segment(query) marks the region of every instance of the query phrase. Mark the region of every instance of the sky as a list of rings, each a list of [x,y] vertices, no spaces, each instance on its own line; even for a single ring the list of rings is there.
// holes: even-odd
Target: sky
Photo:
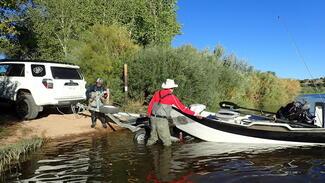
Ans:
[[[178,0],[177,20],[181,25],[181,35],[177,35],[172,42],[173,47],[178,47],[188,43],[201,50],[206,49],[213,50],[218,43],[226,49],[226,54],[234,54],[239,58],[245,60],[248,64],[253,66],[257,70],[275,72],[277,76],[282,78],[301,79],[325,77],[325,1],[321,0],[214,0]]]

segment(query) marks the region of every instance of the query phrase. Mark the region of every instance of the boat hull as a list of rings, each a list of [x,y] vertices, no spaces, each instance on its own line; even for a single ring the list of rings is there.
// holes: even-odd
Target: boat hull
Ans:
[[[195,117],[187,115],[176,109],[174,109],[173,114],[175,125],[178,129],[185,132],[190,135],[205,141],[217,142],[232,143],[239,143],[256,144],[256,143],[265,144],[325,144],[325,129],[319,128],[292,128],[289,124],[284,124],[268,122],[258,122],[247,125],[231,123],[216,119],[216,120],[205,118],[201,120]]]

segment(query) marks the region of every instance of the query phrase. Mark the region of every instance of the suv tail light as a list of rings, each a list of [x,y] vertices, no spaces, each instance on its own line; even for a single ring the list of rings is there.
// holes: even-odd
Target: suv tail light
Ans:
[[[53,83],[52,79],[43,79],[42,82],[44,86],[48,89],[53,89]]]

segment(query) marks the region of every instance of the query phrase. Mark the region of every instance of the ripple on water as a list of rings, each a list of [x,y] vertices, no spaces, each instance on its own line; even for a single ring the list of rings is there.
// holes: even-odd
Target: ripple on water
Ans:
[[[150,147],[138,146],[134,145],[132,139],[132,134],[127,131],[122,131],[102,136],[89,136],[62,140],[49,143],[41,150],[33,154],[28,161],[22,163],[20,169],[14,169],[4,177],[7,182],[104,182],[135,182],[174,181],[211,182],[275,182],[279,183],[284,182],[325,182],[325,158],[324,147],[317,147],[281,146],[277,145],[267,146],[263,145],[229,144],[202,142],[178,145],[174,145],[168,149],[158,145]]]

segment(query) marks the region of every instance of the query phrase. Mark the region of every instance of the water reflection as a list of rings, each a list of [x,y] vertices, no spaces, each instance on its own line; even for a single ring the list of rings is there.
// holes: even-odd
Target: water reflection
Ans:
[[[214,182],[217,180],[222,180],[222,182],[246,182],[248,183],[255,182],[325,182],[325,162],[324,147],[318,147],[280,146],[276,146],[262,147],[264,146],[246,147],[243,145],[237,145],[232,147],[228,144],[223,145],[225,148],[218,151],[220,154],[213,153],[212,148],[212,146],[205,145],[207,152],[211,152],[203,156],[198,157],[193,154],[194,159],[193,161],[196,165],[196,174],[190,178],[196,182]]]
[[[154,167],[153,171],[150,171],[146,177],[146,181],[149,182],[168,182],[172,181],[185,182],[190,181],[189,178],[191,174],[192,176],[191,165],[186,163],[185,163],[181,160],[179,160],[175,159],[175,155],[172,151],[177,150],[177,147],[171,148],[173,147],[152,146],[154,147],[150,147],[150,153],[153,158],[153,163]]]
[[[325,156],[324,152],[325,148],[320,146],[300,147],[296,146],[258,145],[251,146],[246,144],[227,144],[203,142],[179,145],[179,143],[170,147],[163,147],[158,145],[147,148],[147,147],[133,145],[132,136],[128,131],[123,131],[103,136],[92,136],[69,139],[53,142],[31,156],[30,160],[23,163],[20,168],[15,168],[6,174],[4,178],[5,182],[106,182],[199,182],[321,182],[325,182]]]

